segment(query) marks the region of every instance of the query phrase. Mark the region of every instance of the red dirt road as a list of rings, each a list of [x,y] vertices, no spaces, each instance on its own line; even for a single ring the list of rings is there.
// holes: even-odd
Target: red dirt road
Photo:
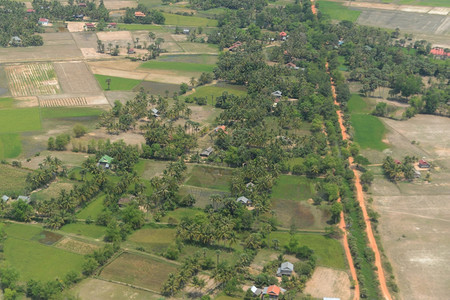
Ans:
[[[373,233],[369,216],[368,215],[364,199],[364,196],[360,179],[359,175],[355,168],[353,168],[353,172],[355,177],[355,184],[357,195],[357,200],[359,203],[362,210],[364,219],[366,226],[365,230],[369,241],[370,248],[374,251],[375,255],[375,265],[377,268],[377,273],[380,286],[382,293],[384,299],[388,300],[392,300],[392,298],[387,287],[384,272],[382,267],[381,258]],[[344,140],[348,140],[349,137],[346,131],[346,129],[343,123],[342,114],[341,110],[337,110],[338,119],[342,134]],[[336,95],[334,83],[332,77],[331,80],[332,96],[336,105],[340,105],[339,104],[336,99]],[[353,164],[353,156],[348,158],[350,166]],[[342,224],[343,213],[341,213],[341,222]],[[326,67],[328,71],[328,63],[326,63]]]

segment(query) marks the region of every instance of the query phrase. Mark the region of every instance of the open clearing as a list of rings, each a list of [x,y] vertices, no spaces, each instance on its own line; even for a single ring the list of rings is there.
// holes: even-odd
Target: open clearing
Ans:
[[[162,175],[164,170],[167,167],[168,163],[167,161],[161,161],[146,159],[140,159],[138,163],[135,165],[134,169],[140,177],[144,179],[149,180],[156,176]]]
[[[55,94],[59,93],[60,89],[55,71],[51,63],[32,63],[34,64],[14,65],[6,66],[5,69],[8,79],[9,87],[11,94],[15,97],[32,95],[51,94]]]
[[[145,248],[148,252],[160,253],[164,251],[175,241],[176,233],[176,229],[166,228],[162,228],[158,229],[154,228],[144,228],[134,232],[134,233],[128,237],[128,241]]]
[[[105,268],[103,270],[100,275],[102,278],[109,279],[147,288],[156,292],[159,292],[162,285],[167,279],[169,273],[175,273],[177,269],[175,265],[164,261],[151,258],[147,256],[127,253],[123,253],[115,260]]]
[[[22,193],[24,191],[24,187],[27,175],[28,175],[29,171],[24,169],[16,168],[9,165],[0,164],[0,183],[1,181],[0,190],[0,194],[6,194],[14,192],[18,193]]]
[[[224,191],[229,191],[229,182],[231,178],[232,170],[225,168],[220,168],[201,166],[195,165],[192,171],[188,177],[185,184],[200,187],[219,190]]]
[[[0,133],[13,133],[29,131],[36,131],[41,129],[41,121],[38,108],[23,108],[19,109],[10,109],[0,110]]]
[[[100,90],[94,79],[93,75],[91,73],[84,62],[61,62],[59,63],[55,63],[54,66],[63,92],[68,93],[100,93]]]
[[[352,291],[350,288],[350,282],[348,274],[346,272],[332,269],[331,268],[317,267],[314,271],[313,275],[306,285],[304,292],[305,294],[309,294],[315,298],[320,298],[328,297],[332,296],[343,300],[347,300],[352,299]]]
[[[104,235],[106,230],[106,227],[92,224],[78,223],[69,223],[71,224],[64,225],[60,230],[64,232],[78,234],[76,235],[81,235],[90,237],[98,239]]]
[[[328,1],[317,1],[319,5],[319,10],[325,14],[330,16],[331,19],[342,20],[346,20],[354,22],[356,22],[356,21],[361,13],[361,12],[356,10],[352,10],[340,3]]]
[[[407,121],[382,120],[388,127],[387,138],[392,146],[387,153],[396,158],[401,158],[405,155],[415,155],[420,158],[424,157],[433,164],[434,168],[431,172],[432,181],[428,184],[419,178],[412,183],[402,183],[394,184],[385,180],[381,175],[377,175],[371,191],[375,210],[380,213],[380,223],[378,227],[386,253],[391,263],[399,285],[401,299],[443,299],[448,297],[448,284],[450,277],[447,267],[450,261],[449,241],[450,229],[450,201],[450,186],[449,182],[450,172],[450,119],[428,115],[418,115]],[[384,155],[377,157],[371,153],[367,153],[373,156],[373,161],[381,160]],[[419,144],[412,145],[410,141],[419,141]],[[422,170],[422,178],[426,175]]]
[[[116,77],[96,74],[97,75],[94,75],[96,80],[103,90],[131,90],[141,83],[141,80],[132,79]],[[108,89],[107,79],[108,80],[110,80],[110,84]]]
[[[54,246],[58,248],[62,249],[75,253],[83,255],[89,254],[96,250],[100,248],[100,246],[80,241],[70,237],[64,237],[64,238],[58,241]]]
[[[152,293],[120,284],[109,282],[104,280],[91,278],[87,278],[73,288],[72,291],[82,299],[110,300],[117,300],[130,299],[137,300],[160,299],[161,295]]]

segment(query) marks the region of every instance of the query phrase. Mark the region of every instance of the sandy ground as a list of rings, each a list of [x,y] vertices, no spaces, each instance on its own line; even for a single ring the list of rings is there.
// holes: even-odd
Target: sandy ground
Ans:
[[[85,63],[80,61],[74,61],[72,62],[62,62],[54,63],[54,67],[58,77],[60,84],[64,93],[89,93],[98,94],[102,92],[96,80]]]
[[[138,4],[137,1],[112,1],[106,0],[108,1],[104,1],[105,7],[109,10],[119,10],[119,9],[128,7],[132,8],[137,7]]]
[[[349,276],[346,272],[323,267],[317,267],[314,272],[312,277],[307,283],[304,292],[305,294],[309,294],[315,298],[331,297],[335,298],[339,298],[342,300],[347,300],[352,299],[352,293]]]
[[[84,28],[85,22],[68,22],[70,21],[66,22],[68,26],[67,27],[68,31],[72,33],[73,32],[80,32],[84,31]]]
[[[386,253],[393,267],[400,290],[400,299],[447,299],[450,279],[450,274],[447,267],[450,261],[450,201],[450,159],[450,119],[441,117],[426,115],[419,115],[407,121],[383,120],[389,131],[386,137],[393,146],[387,151],[394,157],[400,158],[407,154],[425,158],[431,162],[435,168],[431,172],[432,182],[428,183],[420,179],[410,183],[402,183],[394,184],[385,180],[381,175],[376,176],[372,189],[375,210],[379,212],[381,216],[378,227]],[[419,145],[412,145],[410,141],[419,141]]]

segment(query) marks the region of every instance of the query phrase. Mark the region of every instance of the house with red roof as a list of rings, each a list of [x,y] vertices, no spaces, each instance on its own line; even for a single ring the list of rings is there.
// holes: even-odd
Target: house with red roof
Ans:
[[[107,26],[107,28],[116,28],[117,27],[117,23],[109,23]]]
[[[430,50],[430,54],[435,55],[433,56],[450,57],[450,52],[444,52],[446,51],[442,48],[436,47]]]
[[[242,42],[238,41],[234,43],[232,43],[234,44],[227,49],[230,51],[234,51],[238,49],[236,48],[239,48],[242,44]]]
[[[262,292],[262,299],[278,299],[278,298],[282,293],[286,292],[286,290],[275,285],[270,285],[272,286],[266,287],[264,288]]]
[[[430,168],[431,166],[428,162],[422,159],[420,160],[419,161],[419,165],[418,163],[419,168]]]
[[[87,4],[85,3],[79,3],[78,6],[81,7],[87,7]]]
[[[85,30],[95,30],[96,26],[94,23],[85,23],[85,27],[84,25]]]
[[[36,11],[33,9],[27,9],[27,13],[33,13]]]
[[[288,36],[286,32],[283,31],[279,33],[279,35],[282,40],[286,40]]]
[[[45,18],[39,18],[38,23],[38,25],[44,26],[48,26],[49,22],[49,20]]]
[[[298,67],[294,64],[295,63],[290,62],[285,65],[285,66],[291,69],[297,70],[300,68]]]
[[[137,11],[135,13],[135,17],[145,17],[146,16],[143,12]]]
[[[226,126],[224,125],[219,125],[221,126],[217,126],[214,130],[216,132],[222,131],[227,134],[228,134],[226,130]]]

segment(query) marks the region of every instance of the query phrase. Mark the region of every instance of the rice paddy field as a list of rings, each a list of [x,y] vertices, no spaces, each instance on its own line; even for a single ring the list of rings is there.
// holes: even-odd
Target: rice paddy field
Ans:
[[[191,72],[211,72],[215,69],[215,65],[209,64],[201,64],[186,62],[164,61],[158,61],[152,60],[154,61],[150,61],[142,63],[140,67],[144,68],[162,70],[176,71]]]
[[[29,171],[24,169],[13,167],[9,165],[5,164],[0,164],[0,195],[7,194],[5,195],[16,194],[21,194],[24,192],[25,182]]]
[[[115,77],[111,76],[101,75],[96,74],[94,75],[103,90],[126,90],[124,91],[132,90],[141,83],[141,80],[132,79],[126,78]],[[108,87],[107,80],[110,79],[110,85],[108,89]]]
[[[106,229],[106,227],[94,225],[95,224],[75,223],[71,223],[62,227],[60,230],[64,232],[90,237],[97,239],[101,238],[105,233]]]
[[[215,27],[219,24],[217,20],[200,17],[190,16],[176,15],[178,14],[163,13],[163,14],[165,18],[165,24],[168,25],[184,26],[205,27]]]
[[[175,242],[176,233],[176,229],[172,228],[143,228],[134,232],[127,240],[128,242],[136,247],[137,246],[143,247],[146,251],[154,253],[160,253],[166,250],[169,246]]]
[[[231,178],[232,170],[227,168],[220,168],[201,166],[194,166],[185,183],[187,185],[206,188],[213,189],[226,192],[229,191],[229,184]]]
[[[31,63],[33,64],[15,65],[4,66],[8,79],[10,92],[14,97],[19,96],[35,95],[56,94],[60,92],[60,88],[54,67],[52,63]]]
[[[331,19],[340,20],[346,20],[354,22],[356,22],[356,21],[361,13],[361,12],[356,10],[352,10],[342,4],[337,2],[325,1],[320,0],[316,2],[320,5],[318,5],[318,9],[324,14],[328,15]]]
[[[39,108],[35,107],[33,108],[7,109],[0,110],[0,133],[15,133],[29,131],[36,131],[41,129],[41,120],[39,112]]]

